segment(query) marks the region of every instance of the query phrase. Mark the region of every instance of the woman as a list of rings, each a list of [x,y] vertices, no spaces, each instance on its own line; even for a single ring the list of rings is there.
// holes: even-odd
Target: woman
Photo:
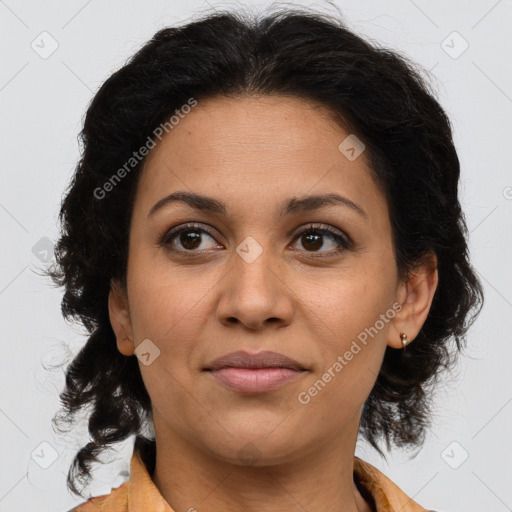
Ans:
[[[98,454],[114,443],[136,436],[129,480],[106,496],[91,498],[74,511],[286,511],[413,512],[425,510],[373,466],[354,456],[358,433],[382,455],[381,442],[399,447],[421,446],[429,423],[429,400],[439,373],[454,363],[469,327],[482,306],[482,288],[468,259],[466,226],[457,195],[460,169],[448,118],[417,71],[402,56],[373,46],[345,28],[341,21],[317,13],[284,10],[261,18],[221,12],[179,27],[161,30],[99,89],[88,110],[82,134],[83,154],[61,208],[62,235],[57,246],[53,280],[64,287],[63,315],[80,319],[91,335],[68,369],[61,416],[55,423],[71,422],[75,412],[90,406],[89,429],[92,440],[78,452],[67,479],[70,489],[79,494],[77,482],[86,483]]]

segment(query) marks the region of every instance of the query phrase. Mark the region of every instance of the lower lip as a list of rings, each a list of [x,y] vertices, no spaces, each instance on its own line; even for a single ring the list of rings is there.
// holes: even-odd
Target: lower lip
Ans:
[[[215,378],[227,387],[240,393],[262,393],[276,389],[302,375],[305,371],[299,371],[287,368],[259,368],[255,369],[243,368],[223,368],[218,370],[214,370],[210,372]]]

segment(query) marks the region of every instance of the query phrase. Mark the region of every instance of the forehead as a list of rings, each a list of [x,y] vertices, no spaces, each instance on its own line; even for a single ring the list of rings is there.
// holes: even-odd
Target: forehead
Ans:
[[[382,212],[387,209],[384,199],[374,180],[364,151],[353,161],[338,147],[352,134],[335,123],[327,107],[298,98],[283,96],[248,96],[233,98],[214,98],[201,101],[170,130],[147,156],[137,192],[136,207],[147,213],[156,201],[175,190],[183,190],[221,198],[235,214],[238,207],[249,208],[280,203],[291,196],[337,192],[362,206],[380,206]]]

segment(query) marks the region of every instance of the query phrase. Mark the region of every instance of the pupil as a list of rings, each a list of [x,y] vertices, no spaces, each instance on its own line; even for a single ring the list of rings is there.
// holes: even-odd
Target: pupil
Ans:
[[[201,236],[197,233],[191,232],[186,232],[181,234],[180,239],[182,246],[188,249],[193,249],[197,248],[198,245],[200,245],[200,240]]]
[[[310,239],[314,239],[312,245],[309,241],[305,243],[303,242],[304,247],[308,250],[308,245],[310,246],[309,249],[317,249],[321,248],[322,244],[321,240],[320,240],[322,235],[309,234],[307,235],[303,235],[306,240]]]

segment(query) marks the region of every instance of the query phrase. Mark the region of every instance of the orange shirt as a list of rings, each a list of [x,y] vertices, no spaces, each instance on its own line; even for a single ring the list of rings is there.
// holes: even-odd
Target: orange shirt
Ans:
[[[107,495],[92,498],[71,510],[70,512],[174,512],[159,492],[139,455],[135,452],[131,459],[131,476],[125,483],[114,489]],[[363,488],[373,497],[376,507],[376,512],[429,512],[416,503],[380,471],[368,463],[354,456],[354,474],[358,487]]]

